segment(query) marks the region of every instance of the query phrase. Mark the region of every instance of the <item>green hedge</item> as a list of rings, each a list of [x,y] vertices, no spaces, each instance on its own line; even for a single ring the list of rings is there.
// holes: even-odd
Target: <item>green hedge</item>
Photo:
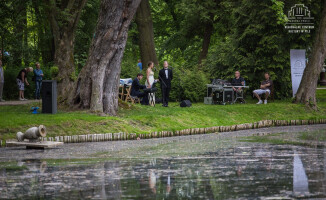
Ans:
[[[4,85],[3,98],[6,100],[13,100],[18,99],[18,89],[16,81],[16,78],[19,72],[23,67],[22,68],[14,67],[10,67],[6,66],[5,68],[4,66],[4,75],[5,81]],[[34,99],[35,89],[35,82],[32,81],[33,73],[29,73],[27,77],[29,79],[27,79],[30,84],[28,87],[25,83],[25,92],[24,94],[26,99]],[[44,68],[40,68],[43,70],[44,76],[44,80],[50,80],[51,78],[50,67],[46,67]]]

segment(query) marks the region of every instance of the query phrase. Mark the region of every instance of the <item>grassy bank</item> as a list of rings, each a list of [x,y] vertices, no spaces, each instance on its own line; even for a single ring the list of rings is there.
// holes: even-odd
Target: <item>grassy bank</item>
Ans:
[[[29,111],[31,106],[37,106],[37,104],[31,105],[7,106],[0,106],[0,139],[6,139],[15,137],[16,132],[23,131],[32,126],[36,126],[42,124],[46,126],[49,136],[84,134],[97,133],[122,132],[137,133],[144,133],[156,131],[175,130],[179,130],[187,128],[196,128],[239,124],[271,119],[276,120],[307,119],[326,119],[326,90],[318,90],[319,111],[312,111],[307,109],[302,105],[291,104],[290,100],[286,101],[278,101],[272,102],[266,105],[255,105],[256,101],[251,100],[246,104],[240,104],[221,106],[223,105],[207,105],[200,103],[194,104],[189,108],[180,108],[177,103],[171,103],[169,108],[162,107],[160,104],[155,107],[136,105],[130,110],[120,109],[118,117],[107,117],[99,116],[82,111],[75,111],[73,112],[61,110],[55,115],[45,114],[33,114]]]

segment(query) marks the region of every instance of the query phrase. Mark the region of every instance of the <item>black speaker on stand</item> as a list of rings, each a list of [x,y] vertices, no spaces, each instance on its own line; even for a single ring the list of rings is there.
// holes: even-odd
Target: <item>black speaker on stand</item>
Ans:
[[[42,113],[49,113],[53,114],[57,113],[57,82],[54,80],[43,80],[42,83],[42,87],[41,91],[42,97]]]
[[[192,105],[191,101],[189,100],[183,100],[182,102],[181,100],[180,107],[191,107]]]

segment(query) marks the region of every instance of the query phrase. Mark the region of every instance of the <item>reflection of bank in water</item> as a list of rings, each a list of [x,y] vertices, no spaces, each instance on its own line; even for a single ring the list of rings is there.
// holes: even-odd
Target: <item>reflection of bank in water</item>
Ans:
[[[29,171],[36,173],[44,173],[46,171],[47,167],[47,163],[46,161],[42,161],[38,159],[26,159],[17,162],[17,166],[22,167],[22,166],[26,166]]]

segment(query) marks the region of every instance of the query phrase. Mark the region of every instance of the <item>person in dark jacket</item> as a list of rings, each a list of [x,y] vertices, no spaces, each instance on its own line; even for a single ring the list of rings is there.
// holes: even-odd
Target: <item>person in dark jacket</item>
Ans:
[[[149,104],[148,99],[148,94],[147,92],[143,92],[139,91],[142,89],[146,89],[146,86],[140,84],[140,80],[143,78],[143,74],[139,73],[135,79],[133,80],[131,88],[131,92],[130,95],[135,97],[142,98],[141,104],[143,105],[147,105]]]
[[[163,66],[165,67],[159,71],[159,80],[161,84],[162,94],[163,107],[168,107],[169,96],[171,88],[171,82],[173,78],[173,73],[171,69],[169,69],[169,65],[167,61],[164,61]]]

